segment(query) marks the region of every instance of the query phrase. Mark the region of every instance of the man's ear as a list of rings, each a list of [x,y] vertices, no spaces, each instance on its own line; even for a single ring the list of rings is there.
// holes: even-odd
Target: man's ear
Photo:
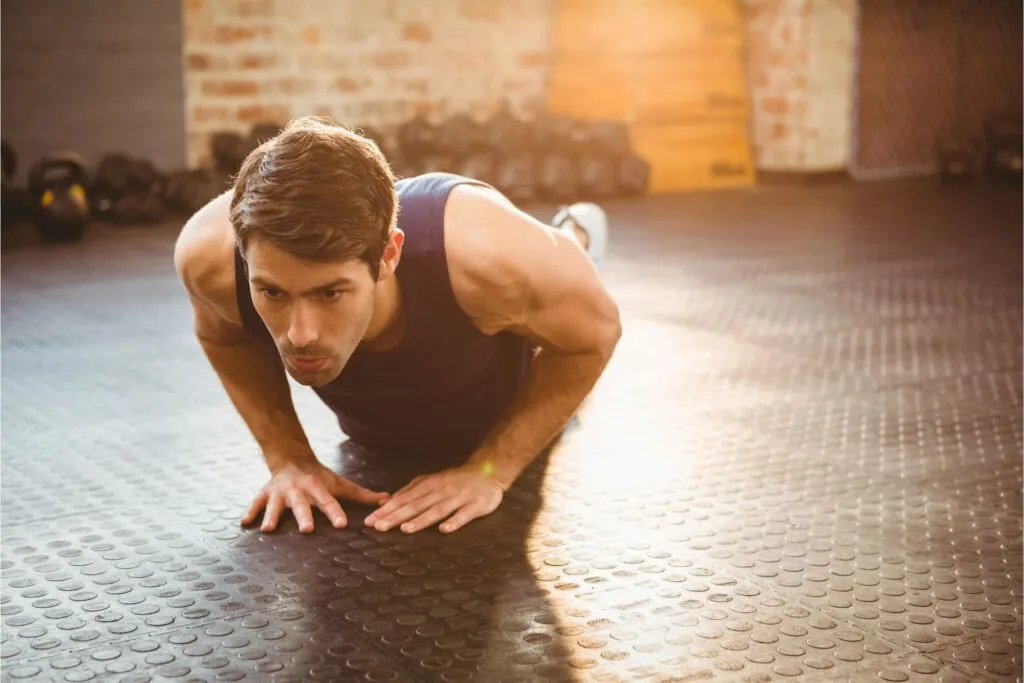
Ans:
[[[378,281],[381,281],[393,275],[400,261],[402,249],[404,242],[404,234],[400,229],[396,228],[391,231],[388,242],[382,255],[379,272]]]

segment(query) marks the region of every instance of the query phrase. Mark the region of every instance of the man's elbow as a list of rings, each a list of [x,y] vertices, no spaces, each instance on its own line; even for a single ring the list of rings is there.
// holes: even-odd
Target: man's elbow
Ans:
[[[613,301],[609,301],[603,308],[597,324],[595,339],[597,350],[605,361],[609,360],[613,354],[621,338],[623,330],[619,309]]]

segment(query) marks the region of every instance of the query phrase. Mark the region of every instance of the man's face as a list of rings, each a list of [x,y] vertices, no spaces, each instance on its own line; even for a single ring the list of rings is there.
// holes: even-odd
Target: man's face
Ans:
[[[367,331],[374,312],[377,283],[365,262],[358,260],[320,263],[299,259],[266,242],[254,239],[247,248],[250,290],[255,307],[270,331],[289,375],[302,385],[322,386],[337,378]]]

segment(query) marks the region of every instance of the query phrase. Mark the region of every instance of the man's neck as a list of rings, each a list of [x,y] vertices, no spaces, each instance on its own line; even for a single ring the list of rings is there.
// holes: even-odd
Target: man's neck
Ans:
[[[405,330],[405,318],[400,286],[397,277],[390,277],[376,288],[374,311],[370,324],[363,339],[362,346],[370,352],[378,352],[387,350],[396,346],[402,340]]]

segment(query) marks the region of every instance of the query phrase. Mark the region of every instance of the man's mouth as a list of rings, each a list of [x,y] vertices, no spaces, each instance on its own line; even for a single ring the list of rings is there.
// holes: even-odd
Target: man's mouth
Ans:
[[[305,372],[313,372],[321,370],[326,366],[329,358],[323,357],[299,356],[294,356],[288,355],[286,357],[289,364],[297,370]]]

